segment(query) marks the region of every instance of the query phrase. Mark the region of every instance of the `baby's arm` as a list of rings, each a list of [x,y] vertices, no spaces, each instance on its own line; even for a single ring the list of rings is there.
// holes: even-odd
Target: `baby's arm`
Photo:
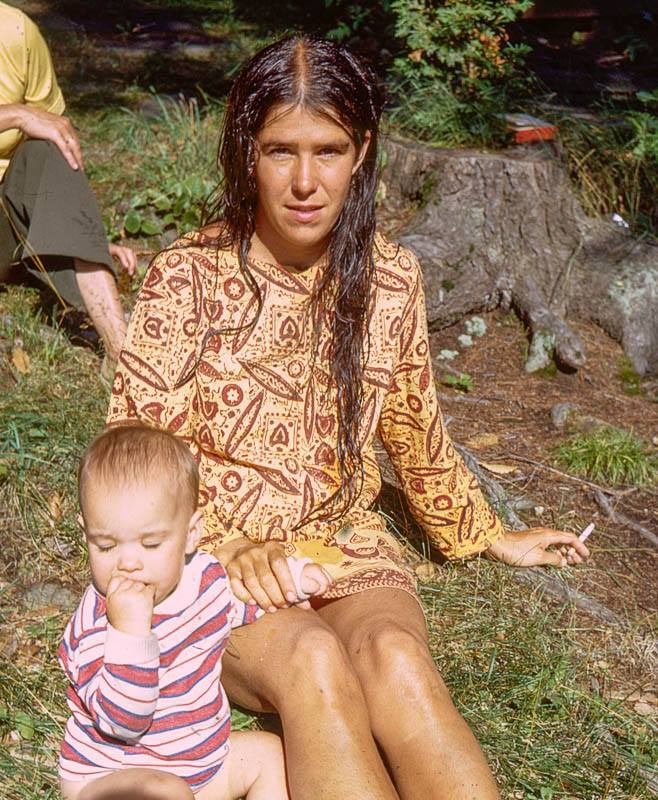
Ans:
[[[158,639],[150,630],[153,602],[152,590],[145,594],[139,587],[144,585],[123,579],[119,582],[112,579],[108,587],[107,598],[108,623],[103,641],[94,631],[78,631],[76,636],[71,629],[74,619],[67,630],[60,654],[61,661],[75,692],[86,708],[95,726],[99,731],[125,741],[134,741],[150,727],[159,695],[159,679],[158,672],[160,657]],[[81,614],[81,619],[89,615]]]

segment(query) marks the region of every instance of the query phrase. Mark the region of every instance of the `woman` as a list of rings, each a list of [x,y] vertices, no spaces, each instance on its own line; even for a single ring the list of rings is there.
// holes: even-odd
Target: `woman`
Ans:
[[[225,659],[226,686],[235,701],[254,710],[277,710],[282,720],[291,792],[294,799],[494,798],[498,790],[477,743],[451,701],[429,653],[426,627],[413,580],[381,518],[371,508],[381,485],[372,440],[381,435],[418,521],[436,548],[450,558],[481,553],[516,565],[579,563],[589,553],[572,534],[539,529],[520,534],[506,533],[453,448],[443,427],[432,379],[420,270],[414,256],[376,233],[374,214],[379,116],[382,102],[372,75],[346,50],[322,40],[294,36],[263,49],[241,70],[229,98],[219,159],[224,172],[223,189],[205,228],[160,254],[152,264],[137,302],[115,380],[109,423],[136,418],[171,430],[186,440],[200,463],[207,544],[226,565],[236,595],[277,611],[233,638],[233,656]],[[311,612],[285,607],[292,586],[284,555],[295,552],[312,556],[332,573],[335,584]]]

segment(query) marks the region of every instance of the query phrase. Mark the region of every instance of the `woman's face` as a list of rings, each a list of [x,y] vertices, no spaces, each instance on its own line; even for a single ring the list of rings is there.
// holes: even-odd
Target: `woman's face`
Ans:
[[[277,106],[271,110],[256,138],[257,151],[255,174],[257,187],[256,232],[258,240],[251,248],[256,256],[271,257],[285,266],[301,269],[311,266],[325,251],[330,233],[343,207],[352,178],[365,156],[370,139],[368,133],[359,153],[347,132],[339,124],[324,116],[314,114],[299,106],[287,107]]]

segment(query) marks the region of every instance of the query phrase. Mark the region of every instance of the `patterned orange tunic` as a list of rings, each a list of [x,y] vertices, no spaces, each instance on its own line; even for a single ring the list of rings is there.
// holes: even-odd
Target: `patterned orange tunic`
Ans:
[[[336,393],[328,366],[329,329],[321,325],[318,345],[313,347],[313,325],[310,316],[311,298],[322,266],[294,274],[280,266],[256,260],[249,263],[262,291],[263,307],[255,327],[244,327],[256,314],[256,299],[242,278],[235,253],[218,249],[216,241],[202,234],[190,234],[155,258],[141,287],[115,377],[108,419],[109,424],[136,419],[168,430],[185,439],[197,459],[201,477],[200,503],[206,513],[204,547],[211,549],[243,535],[254,541],[281,540],[289,553],[308,555],[323,564],[337,581],[327,596],[340,597],[371,587],[395,587],[414,593],[416,583],[402,561],[398,544],[372,506],[380,490],[381,480],[372,441],[379,434],[390,456],[415,517],[432,543],[447,557],[463,557],[482,551],[502,533],[502,526],[447,437],[438,406],[431,367],[420,267],[412,253],[378,235],[376,241],[375,305],[369,329],[370,343],[365,378],[361,437],[365,476],[363,491],[354,506],[338,522],[304,521],[339,486],[336,456]],[[238,332],[216,333],[228,327]]]

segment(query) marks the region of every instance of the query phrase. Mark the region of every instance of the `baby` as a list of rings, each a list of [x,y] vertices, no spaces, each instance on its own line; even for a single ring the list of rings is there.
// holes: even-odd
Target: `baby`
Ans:
[[[257,731],[230,734],[230,709],[220,681],[221,659],[231,628],[252,622],[265,612],[233,597],[223,565],[197,548],[202,531],[202,514],[197,508],[199,477],[195,461],[184,443],[167,433],[140,426],[121,426],[105,431],[93,441],[83,457],[79,472],[80,520],[88,547],[92,580],[66,629],[58,656],[70,683],[66,695],[71,712],[60,751],[59,773],[64,800],[138,799],[277,800],[288,799],[281,746],[277,736]],[[331,580],[321,567],[308,559],[288,561],[300,599],[325,592]]]

